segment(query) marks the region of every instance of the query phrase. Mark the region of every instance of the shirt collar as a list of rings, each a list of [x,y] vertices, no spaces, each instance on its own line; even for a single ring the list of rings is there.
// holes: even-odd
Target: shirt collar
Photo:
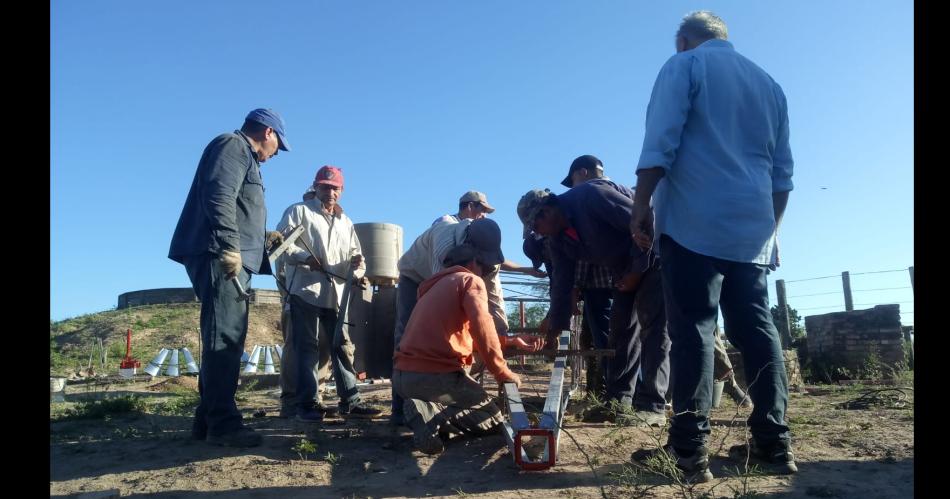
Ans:
[[[734,50],[733,46],[730,41],[718,39],[710,39],[697,46],[696,49],[703,48],[726,48]]]

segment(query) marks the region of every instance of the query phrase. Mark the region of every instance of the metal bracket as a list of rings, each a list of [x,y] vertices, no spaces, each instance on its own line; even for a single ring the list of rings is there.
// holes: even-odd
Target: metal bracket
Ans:
[[[284,237],[284,241],[275,249],[268,254],[271,269],[276,268],[276,260],[292,246],[296,240],[304,231],[303,225],[299,225],[293,229]],[[250,294],[246,292],[236,275],[231,280],[238,295],[235,301],[246,301],[250,299]]]
[[[515,463],[521,469],[533,471],[551,468],[556,462],[559,443],[560,430],[563,417],[573,389],[564,390],[564,380],[567,361],[567,353],[571,339],[571,331],[565,329],[559,336],[558,355],[555,360],[549,384],[542,415],[536,426],[531,424],[524,409],[516,384],[509,382],[502,384],[502,392],[505,399],[505,406],[509,421],[503,422],[503,430]],[[537,456],[530,456],[524,447],[524,437],[545,436],[543,451]]]

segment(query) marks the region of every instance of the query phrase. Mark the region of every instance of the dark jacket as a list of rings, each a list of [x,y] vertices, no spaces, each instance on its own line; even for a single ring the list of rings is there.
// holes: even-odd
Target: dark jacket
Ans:
[[[240,251],[244,268],[253,274],[270,274],[271,270],[264,252],[266,213],[263,182],[260,173],[260,165],[248,139],[241,131],[219,135],[206,147],[199,162],[194,179],[172,239],[168,258],[183,264],[185,257],[208,253],[219,255],[224,251]]]
[[[551,238],[553,269],[550,296],[551,296],[550,325],[554,330],[568,329],[571,311],[570,296],[574,284],[576,261],[582,260],[609,268],[615,280],[629,272],[645,272],[653,262],[653,252],[643,252],[633,242],[629,228],[632,212],[634,194],[632,190],[607,179],[593,179],[557,196],[558,205],[566,217],[577,238],[565,232]]]

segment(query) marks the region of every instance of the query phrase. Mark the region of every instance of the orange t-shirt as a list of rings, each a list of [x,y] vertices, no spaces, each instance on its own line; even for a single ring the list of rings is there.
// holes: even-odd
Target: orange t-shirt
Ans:
[[[422,282],[418,291],[418,301],[409,320],[397,351],[394,356],[394,367],[403,371],[437,373],[458,371],[473,364],[473,351],[477,351],[497,381],[502,382],[514,379],[514,375],[507,366],[493,320],[488,310],[488,298],[483,279],[462,266],[453,266]]]

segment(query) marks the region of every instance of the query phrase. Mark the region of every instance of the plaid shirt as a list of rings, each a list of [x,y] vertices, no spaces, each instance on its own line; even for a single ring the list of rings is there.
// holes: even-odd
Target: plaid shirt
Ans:
[[[599,265],[595,265],[585,261],[579,260],[576,265],[574,285],[579,289],[608,289],[612,288],[612,280],[611,273],[608,267]]]

